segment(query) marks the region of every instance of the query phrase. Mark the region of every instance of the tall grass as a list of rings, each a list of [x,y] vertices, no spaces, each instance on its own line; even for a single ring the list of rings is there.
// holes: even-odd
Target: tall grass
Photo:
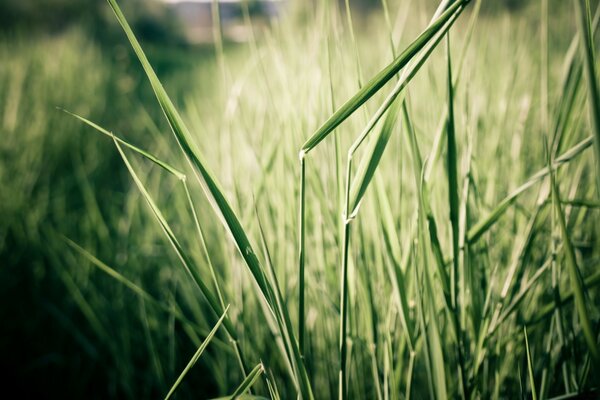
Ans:
[[[241,47],[229,50],[216,25],[215,66],[178,86],[164,82],[115,0],[108,0],[152,94],[165,119],[119,125],[78,109],[72,116],[56,111],[61,121],[82,122],[80,129],[98,132],[97,137],[85,136],[85,154],[109,157],[86,146],[106,144],[132,185],[116,198],[102,198],[101,203],[120,202],[109,212],[93,204],[100,185],[85,167],[77,184],[88,188],[86,209],[98,234],[64,231],[58,222],[50,234],[66,233],[52,248],[54,271],[82,319],[71,331],[80,346],[108,352],[102,365],[116,365],[114,394],[131,397],[326,398],[542,398],[598,392],[598,205],[596,189],[595,53],[596,11],[587,0],[573,7],[538,1],[516,14],[500,11],[495,16],[482,1],[382,1],[383,11],[360,21],[349,3],[324,2],[312,7],[301,6]],[[5,105],[4,124],[12,127],[14,103]],[[195,81],[214,84],[210,93]],[[72,109],[69,99],[59,106]],[[247,11],[245,24],[253,24]]]

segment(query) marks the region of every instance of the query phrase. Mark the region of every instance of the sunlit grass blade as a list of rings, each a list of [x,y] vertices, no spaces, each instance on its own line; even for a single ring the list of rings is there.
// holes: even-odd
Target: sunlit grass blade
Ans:
[[[460,13],[469,0],[457,0],[450,6],[413,42],[390,64],[372,78],[351,98],[342,105],[305,143],[302,147],[301,153],[306,154],[321,142],[331,132],[363,104],[375,94],[407,64],[438,32],[454,15]]]
[[[169,391],[165,397],[165,400],[169,399],[183,380],[189,371],[196,363],[214,336],[224,320],[229,309],[229,304],[225,309],[222,316],[219,319],[213,328],[204,340],[192,357],[177,379],[174,383]]]
[[[270,297],[269,293],[271,289],[264,277],[262,267],[254,251],[249,239],[236,214],[225,197],[219,183],[208,167],[190,132],[167,94],[149,62],[120,8],[115,0],[107,0],[114,12],[141,64],[151,84],[157,99],[176,138],[190,164],[194,167],[194,171],[214,209],[231,235],[237,248],[254,279],[261,293],[266,299]],[[297,368],[297,377],[302,395],[309,399],[313,397],[297,342],[293,339],[291,343]],[[273,309],[273,304],[269,303],[269,308]]]
[[[350,195],[351,201],[350,216],[355,215],[361,202],[372,179],[390,138],[396,123],[400,109],[402,103],[398,99],[390,108],[384,123],[377,136],[372,138],[365,155],[362,159],[351,185],[351,193]]]
[[[137,56],[143,67],[163,111],[171,128],[187,158],[194,167],[198,177],[213,207],[222,219],[250,270],[263,294],[267,292],[262,276],[260,263],[254,252],[249,240],[236,215],[225,198],[222,190],[214,175],[208,168],[190,132],[160,82],[122,12],[115,0],[107,0],[126,34]]]

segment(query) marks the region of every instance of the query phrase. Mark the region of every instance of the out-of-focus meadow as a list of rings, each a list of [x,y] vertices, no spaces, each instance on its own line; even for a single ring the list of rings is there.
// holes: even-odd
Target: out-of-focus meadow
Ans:
[[[0,371],[5,390],[39,398],[163,398],[205,338],[208,346],[174,393],[181,398],[208,398],[231,395],[256,364],[260,366],[251,393],[274,398],[317,398],[354,398],[546,398],[598,389],[599,281],[599,192],[593,142],[595,135],[593,93],[597,78],[586,73],[587,61],[597,66],[595,39],[585,53],[575,1],[470,1],[450,28],[406,88],[403,107],[392,106],[355,155],[356,178],[346,180],[347,151],[396,83],[395,77],[306,156],[302,169],[297,155],[309,138],[331,115],[425,30],[439,3],[413,0],[245,2],[185,9],[170,2],[127,0],[118,1],[154,70],[179,113],[253,246],[260,267],[243,258],[217,212],[220,205],[209,202],[169,125],[135,53],[107,1],[54,0],[45,2],[5,0],[0,4]],[[90,126],[68,112],[90,120],[176,169],[176,174]],[[228,304],[227,317],[213,338],[209,333]],[[357,207],[345,205],[345,190],[361,178],[350,188]],[[198,275],[216,301],[214,305],[198,286]],[[589,18],[589,32],[596,33],[597,20]],[[589,15],[594,18],[598,1],[591,1]],[[148,206],[148,193],[161,215]],[[340,352],[350,354],[340,366]]]

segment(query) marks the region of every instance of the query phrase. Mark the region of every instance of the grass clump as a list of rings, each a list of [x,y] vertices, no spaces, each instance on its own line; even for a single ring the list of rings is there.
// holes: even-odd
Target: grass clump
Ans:
[[[55,272],[77,309],[80,345],[108,352],[101,365],[121,365],[114,395],[240,398],[375,398],[379,399],[552,397],[598,392],[598,222],[595,97],[597,90],[594,8],[587,0],[569,6],[536,1],[517,12],[489,11],[481,1],[399,2],[382,1],[383,13],[374,13],[360,26],[349,3],[323,2],[314,7],[301,6],[245,45],[230,49],[217,39],[215,64],[195,78],[215,85],[210,92],[188,80],[185,94],[162,81],[115,0],[107,0],[134,51],[166,123],[150,114],[142,136],[112,125],[79,110],[73,117],[103,135],[85,141],[112,145],[134,184],[120,192],[120,208],[97,212],[89,203],[84,207],[107,237],[65,232],[54,256]],[[92,185],[84,168],[80,185]],[[110,240],[113,230],[120,232],[121,243]],[[150,381],[150,393],[139,387]],[[142,357],[130,349],[143,347]]]

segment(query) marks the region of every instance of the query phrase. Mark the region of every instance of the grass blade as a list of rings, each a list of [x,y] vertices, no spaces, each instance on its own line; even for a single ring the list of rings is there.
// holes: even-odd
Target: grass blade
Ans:
[[[262,295],[268,300],[272,289],[265,279],[262,268],[248,237],[237,216],[226,199],[220,186],[214,175],[208,167],[190,132],[160,82],[116,1],[117,0],[107,0],[129,40],[149,80],[157,99],[174,135],[190,164],[194,167],[194,171],[213,208],[231,235],[237,248],[254,279]],[[309,399],[313,398],[312,391],[299,350],[295,338],[292,342],[297,369],[297,377],[302,395]],[[274,305],[269,301],[269,306],[273,312]]]
[[[474,243],[486,232],[490,229],[515,201],[518,197],[529,189],[546,176],[550,171],[547,166],[533,175],[524,183],[507,196],[485,217],[471,228],[468,232],[467,239],[468,243]],[[593,144],[593,137],[588,137],[577,144],[568,150],[561,156],[554,161],[552,170],[555,170],[569,162],[579,155],[585,150]]]
[[[120,138],[113,133],[108,131],[97,124],[81,116],[66,110],[61,110],[74,117],[103,134],[115,140],[121,144],[136,152],[159,166],[175,176],[178,180],[186,181],[186,175],[181,171],[146,151]]]
[[[531,391],[532,396],[532,400],[537,400],[537,396],[535,383],[533,373],[533,365],[531,355],[528,338],[527,332],[527,328],[523,326],[524,332],[525,344],[526,348],[527,360],[529,376]]]
[[[570,236],[566,226],[565,216],[561,206],[557,184],[553,172],[550,173],[552,195],[559,228],[563,241],[563,246],[566,264],[575,300],[575,305],[585,339],[588,347],[593,358],[598,361],[600,358],[596,341],[596,336],[592,328],[586,304],[584,291],[580,272],[577,263],[575,254]]]
[[[213,328],[192,357],[171,388],[165,397],[165,400],[168,400],[172,395],[184,378],[189,371],[195,364],[198,360],[214,336],[224,320],[229,309],[229,304],[225,309],[222,315],[217,322]]]
[[[351,185],[351,209],[350,216],[354,215],[358,212],[358,208],[367,188],[371,181],[387,145],[392,132],[396,123],[402,102],[397,99],[389,110],[383,125],[378,135],[371,140],[368,151],[366,149],[366,155],[362,158],[355,176]]]
[[[244,392],[250,389],[250,388],[256,381],[265,371],[265,369],[262,363],[261,363],[256,366],[253,369],[248,375],[234,392],[231,396],[224,397],[227,399],[232,399],[230,400],[248,398],[246,399],[254,398],[258,398],[254,396],[248,397],[244,396]]]
[[[596,66],[596,60],[594,52],[594,43],[589,0],[584,0],[586,4],[582,4],[583,0],[577,0],[575,1],[579,19],[579,30],[582,40],[580,40],[580,46],[583,54],[585,75],[587,79],[589,113],[592,124],[592,129],[594,133],[594,147],[596,158],[596,181],[598,194],[600,197],[600,90],[598,86]]]
[[[377,92],[405,66],[423,48],[454,15],[460,13],[469,0],[457,0],[449,7],[424,31],[390,64],[371,79],[351,98],[342,105],[305,143],[302,147],[301,153],[306,154],[321,142],[331,132],[363,104]]]

